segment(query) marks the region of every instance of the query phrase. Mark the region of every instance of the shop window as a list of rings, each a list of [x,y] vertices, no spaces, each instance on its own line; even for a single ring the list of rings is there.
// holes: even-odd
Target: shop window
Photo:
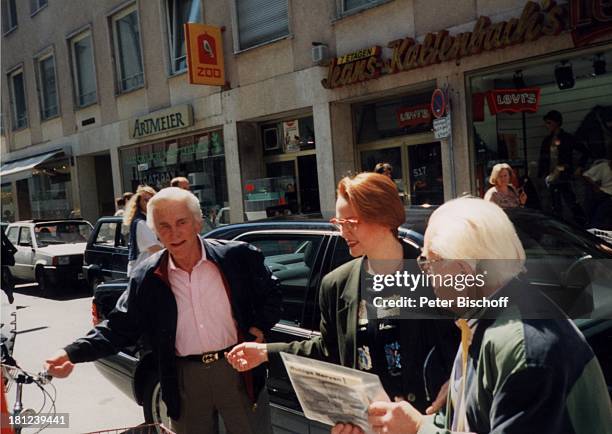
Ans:
[[[144,80],[142,57],[138,15],[136,5],[123,11],[112,17],[112,24],[118,86],[119,92],[126,92],[143,86]]]
[[[47,6],[48,0],[30,0],[30,7],[31,13],[32,15],[36,14],[39,10]]]
[[[167,7],[167,14],[170,55],[171,73],[177,73],[186,70],[187,65],[186,60],[186,53],[184,29],[184,24],[192,22],[201,24],[202,20],[201,0],[168,0],[166,5]]]
[[[5,34],[16,28],[18,24],[17,18],[16,5],[16,0],[2,0],[2,28],[3,34]]]
[[[11,87],[11,94],[13,122],[13,130],[16,130],[26,128],[28,124],[27,108],[26,99],[24,77],[23,70],[19,69],[9,75]]]
[[[35,168],[32,172],[33,176],[28,179],[28,190],[29,194],[32,218],[41,219],[68,218],[77,211],[72,209],[72,189],[70,171],[70,165],[68,159],[61,159],[46,163]]]
[[[431,92],[396,98],[395,99],[372,102],[355,106],[354,112],[357,129],[357,143],[365,143],[410,134],[428,132],[432,129],[432,118],[429,108],[431,97]]]
[[[238,50],[242,50],[279,39],[288,35],[289,31],[288,0],[236,0],[236,16],[238,32]]]
[[[124,182],[124,191],[135,191],[139,184],[149,185],[157,190],[169,186],[171,179],[178,176],[182,176],[188,178],[191,190],[200,201],[204,218],[204,231],[208,231],[220,224],[218,216],[223,209],[228,207],[227,177],[225,167],[224,145],[222,131],[218,130],[180,138],[132,147],[121,150],[122,173]]]
[[[267,155],[275,154],[290,153],[314,149],[316,145],[315,140],[313,117],[308,117],[283,121],[261,125],[261,135],[264,152]]]
[[[40,92],[39,97],[40,95],[41,116],[43,120],[48,119],[59,114],[58,104],[57,89],[55,67],[54,56],[51,54],[38,60],[38,76]]]
[[[70,44],[72,58],[74,83],[76,98],[76,103],[78,107],[83,107],[95,103],[97,99],[96,82],[92,38],[90,32],[85,32],[71,39]]]
[[[612,123],[612,75],[594,67],[597,59],[603,59],[608,64],[612,64],[612,51],[596,54],[577,54],[562,61],[543,60],[529,64],[519,70],[515,68],[481,74],[470,79],[473,150],[477,191],[482,196],[490,188],[489,179],[493,166],[499,163],[508,163],[512,168],[511,181],[517,189],[522,188],[527,194],[527,206],[544,210],[567,220],[578,222],[583,218],[591,219],[590,213],[598,207],[597,195],[576,172],[579,167],[584,173],[603,159],[612,157],[612,142],[609,138],[609,127]],[[559,130],[542,118],[552,111],[557,112],[553,116],[560,121]],[[560,67],[574,78],[573,86],[568,86],[565,78],[556,73]]]
[[[2,215],[1,219],[3,223],[9,223],[15,221],[15,213],[16,209],[11,183],[6,183],[1,186],[1,205]]]

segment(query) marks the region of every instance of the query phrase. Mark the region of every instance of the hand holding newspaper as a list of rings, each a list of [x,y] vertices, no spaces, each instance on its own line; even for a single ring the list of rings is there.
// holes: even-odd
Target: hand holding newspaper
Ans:
[[[374,433],[368,423],[368,406],[375,401],[390,401],[382,386],[378,376],[368,373],[329,363],[286,353],[280,353],[299,401],[307,418],[331,425],[339,423],[349,423],[359,427],[367,434]]]

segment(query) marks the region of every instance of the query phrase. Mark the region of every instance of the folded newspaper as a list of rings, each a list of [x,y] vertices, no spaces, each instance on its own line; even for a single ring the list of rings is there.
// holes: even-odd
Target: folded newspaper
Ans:
[[[282,352],[281,356],[298,399],[307,418],[331,425],[339,423],[349,423],[359,427],[367,434],[374,433],[368,423],[367,408],[373,401],[390,401],[383,388],[378,376],[364,372],[333,364]]]

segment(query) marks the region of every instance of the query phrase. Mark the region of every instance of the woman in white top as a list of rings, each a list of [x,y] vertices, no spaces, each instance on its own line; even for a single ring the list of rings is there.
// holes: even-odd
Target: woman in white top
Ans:
[[[503,208],[513,208],[522,206],[526,203],[527,195],[521,190],[519,193],[511,183],[511,178],[512,170],[511,166],[505,163],[495,164],[490,175],[489,183],[493,185],[485,194],[484,199],[492,202]]]
[[[149,200],[156,192],[152,187],[146,186],[139,186],[136,192],[132,197],[126,206],[123,218],[123,224],[130,227],[127,276],[131,278],[131,271],[139,264],[154,253],[162,249],[162,246],[153,232],[146,224],[146,220],[147,204]]]

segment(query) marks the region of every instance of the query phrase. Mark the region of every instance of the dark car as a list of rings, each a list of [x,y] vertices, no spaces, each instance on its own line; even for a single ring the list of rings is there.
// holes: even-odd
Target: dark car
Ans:
[[[127,277],[128,251],[129,227],[122,224],[122,217],[103,217],[98,220],[87,242],[84,255],[83,268],[83,273],[85,278],[92,290],[98,285],[106,281],[121,279]]]
[[[270,341],[291,341],[311,338],[319,333],[318,289],[322,276],[351,259],[346,244],[334,226],[322,220],[297,220],[285,219],[253,222],[224,226],[206,234],[207,238],[233,239],[249,242],[262,250],[267,264],[279,280],[284,297],[282,319],[272,330]],[[583,276],[584,272],[578,272],[588,259],[609,261],[612,257],[612,247],[589,233],[533,211],[519,210],[509,214],[526,249],[528,263],[537,271],[528,279],[554,298],[568,310],[579,308],[585,312],[612,308],[612,269],[603,282],[588,282],[592,286],[598,285],[598,300],[603,300],[604,307],[593,303],[593,296],[579,301],[579,292],[571,288],[578,280],[570,275]],[[135,346],[110,357],[98,361],[97,366],[107,377],[144,407],[146,421],[159,421],[164,411],[152,358],[145,348]],[[330,428],[305,418],[284,370],[271,367],[267,383],[273,432],[328,432]],[[612,384],[612,320],[576,320],[579,326],[600,359],[608,384]],[[422,244],[424,230],[432,209],[410,208],[407,223],[400,228],[400,234],[417,252]],[[126,287],[125,281],[101,285],[95,290],[94,305],[100,320],[112,308],[118,296]],[[547,263],[547,273],[541,273],[541,262]]]

